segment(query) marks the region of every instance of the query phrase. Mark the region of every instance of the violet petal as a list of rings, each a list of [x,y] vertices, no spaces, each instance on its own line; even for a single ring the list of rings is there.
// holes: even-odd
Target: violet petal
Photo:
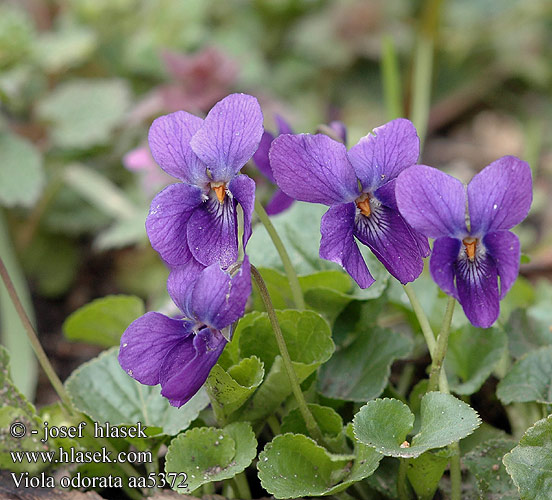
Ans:
[[[173,301],[189,320],[193,318],[191,307],[191,294],[198,276],[205,268],[205,266],[196,261],[190,253],[189,258],[185,265],[172,268],[167,281],[167,289],[170,296]]]
[[[271,181],[274,185],[276,183],[272,171],[269,161],[269,152],[274,136],[269,132],[265,131],[262,136],[259,146],[253,156],[253,160],[261,173]]]
[[[149,385],[155,385],[159,383],[159,369],[165,357],[169,351],[190,337],[193,323],[169,318],[157,312],[148,312],[130,324],[121,337],[119,354],[118,359],[121,366],[128,374],[141,383]]]
[[[281,115],[277,114],[274,114],[274,119],[276,123],[278,131],[278,135],[287,134],[292,134],[294,133],[292,128],[289,124]]]
[[[489,232],[509,229],[522,221],[528,214],[532,200],[532,190],[531,169],[527,163],[513,156],[505,156],[493,162],[474,177],[468,185],[468,204],[472,234],[484,234]]]
[[[482,255],[472,261],[465,257],[457,260],[455,264],[455,271],[458,299],[469,321],[476,327],[488,328],[495,322],[499,315],[499,298],[497,268],[492,258],[488,255]]]
[[[268,215],[271,216],[276,215],[284,211],[292,205],[295,200],[287,195],[281,190],[277,189],[274,193],[271,199],[268,203],[265,208]]]
[[[413,281],[419,276],[423,269],[423,260],[419,250],[418,243],[414,237],[412,228],[407,224],[397,211],[383,205],[373,209],[371,215],[367,217],[360,213],[356,214],[354,234],[359,240],[370,248],[375,255],[391,274],[403,284]]]
[[[152,124],[149,131],[148,139],[152,156],[165,172],[183,181],[193,185],[202,186],[209,182],[206,171],[206,166],[194,153],[190,145],[191,137],[202,127],[203,119],[183,111],[178,111],[173,113],[159,117]]]
[[[345,269],[361,288],[367,288],[375,282],[367,267],[360,251],[354,239],[353,234],[354,222],[356,207],[354,203],[348,203],[330,207],[321,219],[321,238],[319,254],[321,258],[334,262],[340,265]]]
[[[243,210],[244,218],[243,246],[245,247],[252,233],[251,221],[255,202],[255,181],[246,175],[238,175],[229,183],[228,188],[233,197],[241,206]]]
[[[483,239],[483,243],[496,264],[498,273],[500,277],[500,299],[503,299],[517,278],[519,270],[521,253],[519,238],[513,233],[509,231],[499,231],[487,234]]]
[[[238,272],[232,277],[216,264],[207,267],[199,276],[193,289],[191,303],[195,319],[215,329],[220,330],[231,324],[243,315],[246,303],[251,293],[251,281],[249,261],[247,255]]]
[[[465,221],[465,208],[466,198],[464,185],[458,180],[434,168],[423,165],[415,165],[402,172],[397,179],[395,193],[398,207],[401,214],[413,228],[428,237],[435,238],[446,236],[462,238],[467,232]]]
[[[373,130],[371,134],[364,137],[350,150],[348,154],[357,176],[361,183],[363,191],[373,191],[387,182],[395,178],[405,169],[416,164],[419,154],[419,140],[416,130],[410,121],[399,117]]]
[[[172,266],[182,265],[187,262],[189,253],[186,236],[186,227],[193,212],[198,206],[202,205],[202,193],[200,188],[182,183],[170,184],[156,196],[152,201],[149,214],[146,219],[146,230],[152,246],[160,255],[166,263]]]
[[[455,284],[455,263],[458,258],[461,246],[461,242],[458,238],[442,237],[434,241],[429,267],[432,278],[444,292],[458,299],[458,295]]]
[[[209,199],[196,209],[191,215],[186,228],[187,240],[191,253],[197,261],[206,266],[217,263],[225,268],[237,260],[238,252],[237,232],[235,212],[235,201],[227,195],[221,204],[214,194],[210,193]]]
[[[162,389],[161,394],[169,399],[174,406],[181,406],[194,396],[205,382],[212,368],[216,363],[226,344],[226,339],[219,333],[208,328],[204,328],[193,336],[193,343],[188,341],[175,346],[166,356],[160,368],[160,381]]]
[[[212,108],[205,119],[201,128],[195,133],[190,142],[191,147],[195,153],[208,167],[214,182],[229,182],[251,157],[259,145],[263,131],[263,116],[257,99],[251,96],[243,94],[231,94],[220,101]]]
[[[289,196],[298,200],[329,205],[353,201],[359,194],[358,185],[354,170],[348,160],[345,146],[325,135],[299,134],[301,135],[281,135],[274,140],[269,153],[270,161],[274,176],[279,187]]]

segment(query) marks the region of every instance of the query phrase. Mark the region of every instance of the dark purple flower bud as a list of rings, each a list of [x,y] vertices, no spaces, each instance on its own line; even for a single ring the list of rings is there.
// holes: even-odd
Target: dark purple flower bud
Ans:
[[[474,177],[466,188],[460,181],[436,169],[422,165],[413,166],[402,173],[397,180],[396,193],[398,207],[402,216],[417,230],[428,237],[435,238],[430,264],[430,271],[434,280],[444,292],[456,298],[461,304],[467,317],[474,326],[487,328],[495,322],[499,314],[499,303],[513,284],[518,274],[520,258],[520,245],[517,236],[508,230],[523,220],[528,213],[532,200],[532,188],[531,171],[528,164],[512,156],[506,156],[492,163]]]
[[[396,178],[401,171],[415,164],[419,154],[419,141],[416,131],[411,122],[405,119],[396,119],[374,130],[374,135],[366,135],[348,152],[343,144],[323,135],[282,135],[274,140],[270,152],[270,161],[274,175],[279,186],[287,195],[298,200],[329,205],[329,209],[322,218],[321,229],[320,257],[340,264],[355,280],[361,288],[366,288],[374,282],[357,245],[355,238],[369,247],[390,273],[403,284],[417,279],[423,268],[423,258],[429,254],[428,240],[411,228],[400,215],[396,205],[394,189]]]
[[[150,385],[161,384],[161,394],[168,398],[173,406],[182,406],[197,392],[204,383],[211,369],[216,363],[232,332],[232,324],[244,314],[245,306],[251,291],[250,266],[247,256],[239,270],[233,277],[215,264],[201,270],[195,270],[191,279],[182,268],[173,271],[169,279],[168,288],[173,299],[185,315],[185,319],[174,319],[156,312],[149,312],[136,320],[127,328],[121,339],[119,358],[120,365],[130,376],[143,384]]]

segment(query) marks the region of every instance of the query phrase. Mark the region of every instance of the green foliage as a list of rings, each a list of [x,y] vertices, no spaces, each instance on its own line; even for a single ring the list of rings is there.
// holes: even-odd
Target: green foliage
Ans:
[[[127,295],[111,295],[92,301],[71,314],[65,321],[63,325],[63,332],[68,339],[74,341],[80,341],[107,347],[119,345],[121,336],[130,323],[145,313],[144,304],[139,297]]]
[[[504,405],[514,402],[530,402],[534,401],[540,403],[552,404],[552,346],[547,346],[531,352],[516,362],[503,380],[501,380],[497,388],[497,395]]]
[[[403,403],[394,399],[378,399],[368,403],[355,415],[354,422],[355,437],[361,442],[372,447],[387,456],[402,457],[406,458],[419,456],[427,450],[444,447],[469,435],[480,425],[480,420],[475,410],[465,403],[448,394],[433,392],[427,394],[422,398],[421,407],[421,424],[420,431],[412,438],[411,442],[406,441],[407,436],[412,430],[414,426],[414,416],[408,407]]]
[[[446,369],[458,379],[451,383],[450,391],[463,395],[468,395],[477,392],[493,370],[502,357],[507,346],[507,338],[505,333],[497,328],[482,329],[467,325],[460,330],[450,334],[449,343],[446,360]]]
[[[220,364],[216,364],[211,371],[207,380],[206,385],[207,392],[210,398],[217,420],[224,421],[233,413],[241,407],[245,402],[254,392],[261,383],[264,376],[264,370],[263,363],[255,356],[242,359],[239,363],[231,366],[226,370]]]
[[[253,396],[243,408],[242,418],[251,421],[262,419],[271,414],[292,392],[287,373],[283,364],[271,325],[267,315],[257,313],[248,320],[238,333],[239,357],[244,358],[256,356],[263,362],[266,375],[264,380]],[[303,381],[332,356],[334,348],[329,327],[326,321],[317,313],[310,311],[285,310],[276,312],[288,350],[299,382]]]
[[[16,205],[31,206],[36,202],[42,191],[45,180],[41,155],[31,142],[19,136],[6,132],[0,131],[0,204],[11,208]]]
[[[31,20],[22,9],[8,3],[2,3],[0,6],[0,70],[4,70],[17,63],[30,53],[32,47],[34,32]]]
[[[552,415],[540,420],[527,430],[517,446],[509,453],[504,456],[503,461],[507,471],[518,488],[521,495],[521,500],[547,500],[550,496],[550,483],[552,479]]]
[[[327,208],[323,206],[299,202],[295,202],[289,210],[270,218],[284,244],[296,271],[300,274],[305,274],[328,269],[341,269],[337,265],[319,258],[320,229],[320,221]],[[252,263],[259,267],[267,267],[283,271],[281,260],[264,227],[257,227],[248,243],[247,251]],[[361,245],[361,250],[372,275],[376,279],[376,283],[364,290],[354,288],[353,297],[363,300],[379,297],[385,289],[389,278],[389,274],[365,246]],[[310,301],[316,304],[317,298],[311,297]]]
[[[520,309],[515,310],[511,315],[508,322],[505,326],[505,330],[508,335],[509,348],[510,352],[514,358],[519,358],[531,351],[540,347],[552,344],[552,332],[549,328],[551,318],[547,318],[547,313],[546,308],[550,309],[548,302],[546,306],[527,311]]]
[[[325,397],[361,402],[376,398],[381,394],[387,384],[391,366],[394,360],[408,355],[412,349],[412,342],[401,334],[383,328],[373,327],[357,334],[352,342],[338,350],[326,364],[321,369],[319,381],[319,389]]]
[[[176,484],[174,489],[180,493],[188,493],[207,483],[231,478],[243,471],[251,462],[256,454],[257,441],[250,425],[244,422],[230,424],[222,429],[203,427],[191,429],[173,439],[170,444],[167,453],[165,467],[166,473],[179,473],[185,471],[188,476],[186,488],[178,488]]]
[[[507,439],[495,439],[486,442],[478,446],[463,457],[463,462],[473,476],[475,477],[480,500],[487,499],[495,500],[504,499],[518,499],[519,495],[516,488],[502,463],[503,456],[511,450],[516,445],[514,441]]]
[[[337,493],[345,489],[350,485],[367,477],[375,471],[382,457],[379,453],[359,443],[354,456],[344,455],[333,455],[311,439],[301,434],[288,434],[277,435],[272,442],[268,443],[259,456],[258,466],[261,483],[266,490],[277,498],[297,498],[301,496],[329,495]]]
[[[210,402],[204,391],[200,391],[187,403],[180,408],[171,407],[166,398],[162,397],[158,386],[151,387],[142,385],[124,372],[117,361],[118,349],[113,347],[92,360],[80,366],[65,382],[65,386],[76,409],[84,413],[93,420],[102,424],[108,422],[112,425],[135,424],[140,421],[144,426],[161,427],[163,434],[174,435],[187,427]]]
[[[85,149],[93,146],[107,144],[115,127],[121,123],[130,103],[130,95],[127,82],[117,79],[76,79],[60,85],[38,105],[38,115],[42,120],[51,123],[51,140],[56,146],[64,148]]]
[[[415,458],[409,459],[407,463],[407,476],[419,500],[432,500],[437,489],[441,478],[449,461],[450,453],[446,448],[435,452],[428,451]]]
[[[34,407],[18,390],[12,382],[9,371],[9,355],[6,349],[0,345],[0,392],[2,404],[0,411],[0,469],[7,469],[16,472],[37,472],[46,467],[46,463],[29,463],[25,461],[16,464],[11,458],[10,452],[17,451],[45,451],[49,447],[40,442],[40,435],[31,435],[31,430],[40,428],[41,422],[37,415]],[[15,422],[20,422],[27,428],[24,436],[20,438],[15,438],[10,435],[10,426]],[[17,427],[17,432],[21,432],[21,428]]]

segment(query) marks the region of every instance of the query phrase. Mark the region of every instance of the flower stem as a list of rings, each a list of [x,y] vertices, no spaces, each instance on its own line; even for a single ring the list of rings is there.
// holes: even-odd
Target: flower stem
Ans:
[[[402,108],[401,83],[400,73],[398,59],[394,43],[393,38],[389,36],[384,36],[382,42],[382,78],[384,90],[385,105],[388,117],[391,120],[399,117],[403,115]]]
[[[244,472],[235,475],[233,479],[236,489],[237,498],[239,498],[242,500],[251,500],[252,496],[248,482]]]
[[[440,376],[445,356],[447,351],[451,322],[456,301],[454,297],[449,297],[442,325],[433,354],[428,387],[428,392],[434,391],[439,389],[443,392],[448,392],[448,383],[446,387],[441,387],[440,380]]]
[[[290,286],[293,298],[296,308],[301,310],[305,309],[305,304],[298,278],[284,245],[264,208],[260,202],[256,198],[255,203],[255,212],[266,229],[282,261]]]
[[[399,468],[397,484],[398,495],[400,500],[410,500],[410,494],[408,489],[407,476],[407,467],[408,463],[406,458],[399,458]]]
[[[68,395],[61,381],[54,370],[43,349],[33,326],[18,296],[13,283],[3,261],[0,257],[0,274],[10,297],[24,327],[34,352],[40,364],[56,392],[64,404],[68,408],[72,408],[72,404]]]
[[[324,441],[323,436],[319,428],[317,423],[309,409],[299,384],[281,329],[267,289],[263,279],[256,267],[252,265],[251,270],[252,275],[257,285],[275,335],[285,368],[288,375],[291,387],[308,430],[312,437],[323,446]]]
[[[436,343],[435,337],[427,317],[411,285],[407,284],[402,286],[410,302],[423,334],[431,356],[433,357],[433,353]]]

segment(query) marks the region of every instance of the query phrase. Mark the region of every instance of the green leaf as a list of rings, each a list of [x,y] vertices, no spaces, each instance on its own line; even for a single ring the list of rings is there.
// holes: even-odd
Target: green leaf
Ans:
[[[296,271],[300,274],[307,274],[316,271],[331,269],[343,270],[336,264],[319,258],[320,228],[320,220],[328,208],[320,205],[300,202],[295,202],[291,208],[282,213],[272,217],[271,220],[284,244]],[[284,270],[281,260],[264,226],[258,226],[249,240],[247,250],[251,260],[257,267],[264,267],[276,269],[280,271]],[[388,273],[366,246],[358,244],[372,275],[376,279],[376,283],[364,290],[360,290],[356,284],[352,296],[361,300],[379,297],[386,288],[389,277]]]
[[[519,494],[515,486],[502,463],[503,456],[510,451],[516,443],[510,439],[495,439],[482,444],[464,456],[462,460],[464,464],[476,479],[479,496],[480,500],[519,499]]]
[[[441,478],[449,461],[450,455],[449,450],[446,449],[435,452],[428,451],[417,457],[407,461],[407,476],[419,500],[432,500],[437,489]]]
[[[120,366],[117,359],[118,348],[111,348],[92,360],[80,366],[65,382],[65,386],[75,407],[100,424],[108,422],[112,425],[133,424],[140,422],[144,425],[162,428],[164,434],[174,435],[187,427],[210,402],[204,391],[200,391],[188,402],[180,408],[172,407],[167,399],[161,396],[159,385],[154,387],[143,385],[131,378]]]
[[[330,450],[340,453],[344,451],[345,447],[345,436],[343,432],[343,421],[340,415],[332,408],[312,403],[309,403],[308,406],[324,437],[325,442]],[[299,408],[295,408],[282,418],[281,434],[288,433],[301,434],[310,435]]]
[[[65,27],[58,31],[49,31],[41,34],[38,41],[35,45],[35,58],[38,64],[48,72],[58,72],[75,66],[83,62],[86,58],[90,56],[97,44],[95,35],[93,31],[84,27],[71,26]]]
[[[206,382],[206,389],[209,396],[218,421],[223,421],[243,405],[261,383],[264,376],[264,371],[263,364],[255,355],[241,360],[238,364],[232,366],[226,371],[220,364],[216,364],[211,371]]]
[[[516,362],[504,378],[499,383],[497,387],[497,395],[503,404],[509,404],[513,402],[535,402],[548,404],[552,404],[552,346],[547,346],[531,352]]]
[[[180,493],[188,493],[207,483],[231,478],[243,471],[251,462],[256,454],[257,443],[253,432],[249,424],[244,422],[235,422],[221,429],[204,427],[191,429],[172,440],[167,451],[165,468],[166,474],[171,472],[178,473],[185,472],[187,476],[187,488],[178,488],[176,484],[174,489]]]
[[[41,119],[52,123],[52,133],[51,140],[57,146],[64,148],[85,149],[93,146],[106,144],[112,137],[112,132],[123,120],[130,103],[130,91],[125,81],[116,79],[75,79],[61,84],[38,105],[37,111]]]
[[[41,295],[48,297],[58,297],[67,291],[75,279],[79,266],[80,256],[74,241],[57,234],[39,233],[32,240],[31,244],[25,248],[22,254],[22,263],[27,274],[31,275]]]
[[[341,455],[333,455],[311,439],[301,434],[289,434],[277,435],[273,441],[267,444],[259,456],[258,469],[261,483],[266,490],[277,498],[297,498],[301,496],[326,495],[334,494],[342,491],[355,482],[359,481],[372,474],[376,469],[382,456],[373,450],[360,444],[354,457]]]
[[[319,391],[325,396],[330,398],[362,402],[376,398],[381,394],[387,384],[392,364],[395,359],[402,358],[408,355],[412,349],[412,341],[397,332],[377,327],[373,327],[359,333],[352,343],[338,350],[332,357],[321,369],[318,382]]]
[[[431,392],[422,397],[420,418],[421,422],[420,432],[412,438],[411,444],[405,443],[407,436],[412,430],[414,426],[414,416],[406,404],[394,399],[377,399],[366,404],[354,417],[354,425],[355,437],[363,443],[374,448],[385,455],[405,458],[416,457],[431,449],[444,447],[469,435],[480,425],[480,420],[476,412],[468,405],[449,394]]]
[[[299,282],[308,306],[325,316],[331,323],[347,303],[354,299],[351,295],[347,295],[353,288],[353,282],[344,272],[335,270],[320,271],[299,277]],[[294,307],[293,298],[287,277],[282,273],[273,269],[265,268],[258,269],[265,282],[275,309],[285,309]],[[252,308],[264,312],[264,305],[258,291],[254,288]]]
[[[501,358],[507,346],[507,338],[505,333],[497,328],[482,329],[467,325],[460,330],[455,332],[450,335],[446,361],[447,372],[451,372],[460,379],[451,381],[450,391],[463,395],[468,395],[476,393],[492,372],[494,368]]]
[[[545,419],[540,420],[527,430],[517,446],[509,453],[504,456],[503,463],[519,490],[522,500],[548,500],[550,496],[550,485],[552,481],[552,414]]]
[[[533,309],[531,315],[527,310],[517,309],[511,315],[508,322],[505,326],[505,331],[507,332],[510,352],[514,358],[519,358],[531,351],[540,347],[552,344],[552,331],[548,328],[552,322],[546,323],[546,313],[540,309]],[[550,308],[548,302],[546,307]]]
[[[127,295],[111,295],[92,301],[71,314],[63,324],[63,333],[69,340],[86,342],[106,347],[119,345],[121,336],[129,324],[145,312],[143,300],[138,297]]]
[[[244,407],[242,418],[253,421],[264,418],[272,413],[292,392],[288,376],[282,361],[270,322],[266,314],[260,314],[255,320],[241,331],[239,339],[239,349],[241,357],[257,356],[263,362],[267,374],[264,381],[254,395]],[[334,348],[329,327],[326,321],[317,313],[310,311],[283,310],[276,313],[299,382],[303,381],[332,356]]]
[[[35,408],[18,390],[12,382],[9,371],[9,355],[6,349],[0,345],[0,393],[2,397],[2,406],[0,410],[0,469],[7,469],[16,472],[36,472],[45,468],[46,464],[41,462],[31,463],[24,460],[22,463],[14,463],[9,452],[20,451],[45,451],[49,447],[40,442],[40,434],[32,435],[30,430],[37,430],[41,428],[41,423],[37,416]],[[26,431],[24,436],[20,438],[13,438],[10,433],[10,427],[14,422],[19,422],[25,426]],[[24,428],[20,426],[16,430],[20,433]]]
[[[27,207],[34,205],[41,193],[45,183],[42,156],[30,141],[19,136],[5,132],[0,132],[0,204],[9,207],[19,205]]]

